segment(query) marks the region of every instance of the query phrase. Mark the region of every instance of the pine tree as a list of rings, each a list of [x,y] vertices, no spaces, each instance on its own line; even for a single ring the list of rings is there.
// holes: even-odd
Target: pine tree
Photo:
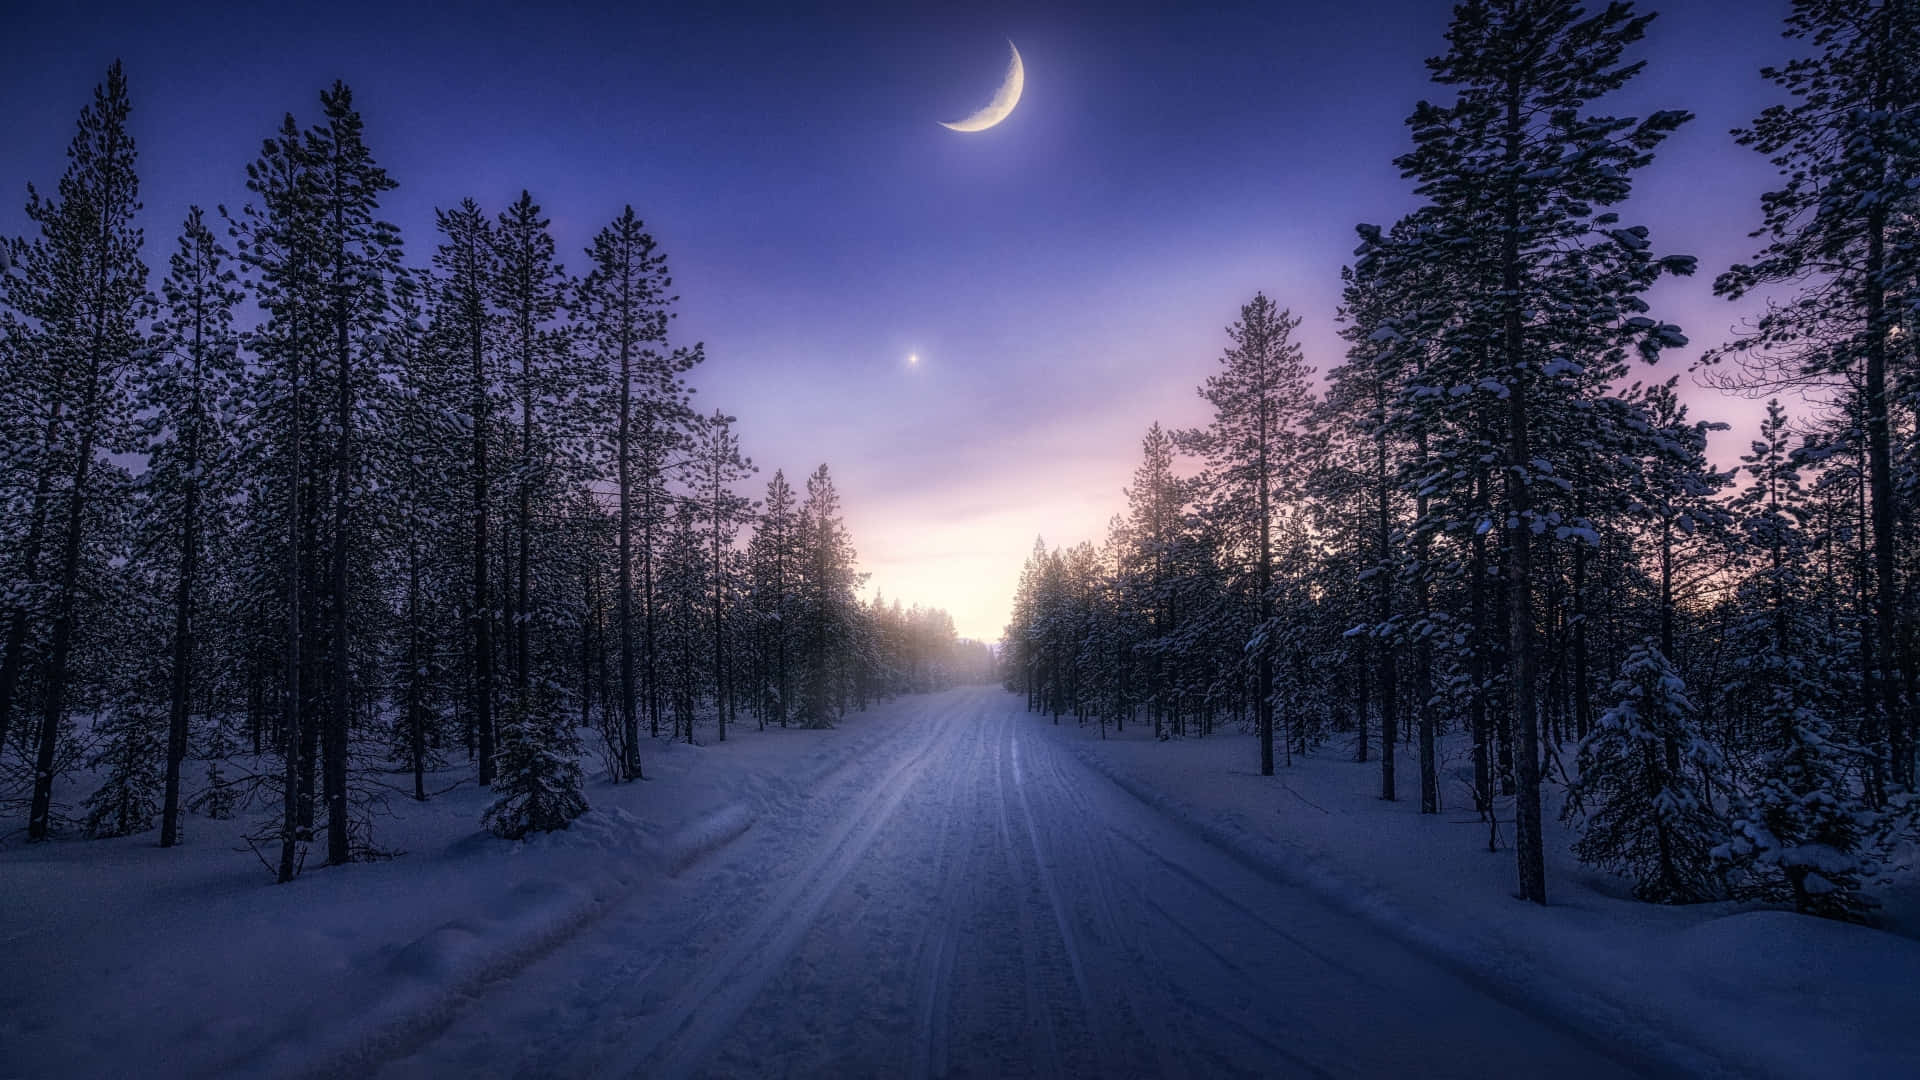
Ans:
[[[800,633],[804,653],[804,685],[800,716],[805,727],[830,727],[838,711],[844,711],[844,700],[837,688],[845,659],[852,647],[860,576],[855,568],[855,556],[841,516],[839,496],[825,463],[809,475],[806,500],[800,512],[802,564],[796,598],[804,628]]]
[[[1762,197],[1763,226],[1754,234],[1769,241],[1753,262],[1735,265],[1715,281],[1715,292],[1734,300],[1773,286],[1815,279],[1795,301],[1770,304],[1749,333],[1715,355],[1736,358],[1748,369],[1733,381],[1775,387],[1838,377],[1847,397],[1858,395],[1858,418],[1864,428],[1872,544],[1873,657],[1870,666],[1879,702],[1868,741],[1887,745],[1873,756],[1872,787],[1914,784],[1914,724],[1905,689],[1912,684],[1911,613],[1901,608],[1898,520],[1912,513],[1910,490],[1895,482],[1892,388],[1898,385],[1896,333],[1920,296],[1920,246],[1913,242],[1914,215],[1920,211],[1920,96],[1920,7],[1909,0],[1795,0],[1785,35],[1807,42],[1813,54],[1761,73],[1793,96],[1793,104],[1769,106],[1736,139],[1769,157],[1782,173],[1782,184]]]
[[[96,728],[97,748],[89,758],[90,767],[103,771],[102,784],[86,800],[86,834],[95,838],[121,837],[148,830],[161,808],[161,792],[165,782],[159,766],[169,758],[164,719],[149,703],[137,700],[122,703],[111,711]]]
[[[1694,706],[1679,675],[1657,646],[1646,642],[1631,649],[1612,690],[1618,702],[1602,716],[1579,750],[1579,780],[1570,793],[1565,816],[1580,818],[1582,833],[1573,850],[1582,861],[1634,877],[1636,897],[1662,903],[1686,903],[1709,899],[1720,893],[1719,868],[1711,854],[1725,830],[1702,780],[1719,772],[1718,754],[1693,731]]]
[[[518,200],[498,217],[493,234],[496,260],[491,299],[500,313],[504,352],[511,368],[510,393],[519,413],[513,481],[515,503],[513,573],[510,612],[512,670],[515,690],[524,690],[532,678],[534,500],[537,491],[557,481],[560,468],[560,408],[573,392],[568,335],[555,324],[568,289],[564,272],[555,257],[555,245],[541,208],[524,190]]]
[[[216,712],[208,718],[204,757],[206,768],[202,789],[187,805],[213,820],[225,820],[231,818],[238,802],[238,798],[226,775],[227,763],[236,752],[224,714]]]
[[[714,654],[703,646],[712,640],[705,632],[705,614],[710,611],[707,588],[707,560],[700,533],[701,516],[699,503],[690,497],[675,500],[673,517],[663,532],[663,549],[660,560],[658,649],[668,673],[661,680],[661,692],[670,698],[676,734],[694,742],[696,711],[705,673],[704,660]]]
[[[739,527],[751,517],[753,502],[732,490],[735,484],[755,471],[751,460],[740,455],[738,437],[731,432],[735,419],[718,411],[699,418],[694,430],[693,455],[689,458],[688,479],[701,508],[710,556],[708,572],[711,594],[712,637],[718,741],[725,741],[728,715],[732,705],[728,666],[726,609],[735,587],[733,565],[734,545]]]
[[[1640,295],[1662,273],[1691,273],[1691,258],[1652,256],[1645,227],[1619,227],[1617,214],[1604,209],[1628,197],[1632,173],[1650,162],[1654,147],[1689,118],[1683,111],[1657,111],[1642,119],[1582,115],[1582,110],[1626,84],[1643,66],[1622,61],[1625,48],[1641,38],[1652,16],[1636,16],[1626,3],[1612,3],[1591,15],[1566,0],[1470,0],[1455,7],[1447,54],[1429,62],[1436,82],[1457,89],[1452,105],[1420,104],[1410,121],[1417,147],[1397,162],[1432,208],[1421,242],[1412,249],[1451,259],[1470,248],[1499,276],[1495,288],[1461,297],[1456,357],[1471,366],[1452,377],[1456,384],[1489,392],[1500,400],[1508,634],[1515,725],[1516,845],[1521,899],[1546,902],[1540,814],[1540,710],[1534,536],[1559,524],[1545,507],[1536,509],[1536,489],[1551,485],[1552,466],[1539,447],[1571,392],[1592,385],[1584,361],[1595,346],[1636,349],[1650,361],[1664,346],[1685,344],[1677,329],[1647,317]]]
[[[1306,421],[1309,399],[1307,380],[1312,372],[1292,334],[1300,321],[1258,293],[1227,331],[1231,344],[1221,358],[1222,369],[1199,390],[1215,411],[1210,427],[1180,433],[1179,445],[1207,461],[1199,482],[1237,550],[1244,555],[1250,593],[1264,633],[1272,617],[1273,549],[1272,528],[1276,505],[1295,496],[1299,427]],[[1258,718],[1262,775],[1273,775],[1273,659],[1270,647],[1257,649],[1254,703]]]
[[[495,274],[493,237],[488,220],[471,198],[450,211],[436,211],[436,222],[442,239],[432,259],[439,274],[432,332],[438,346],[449,353],[466,399],[461,415],[470,433],[471,447],[464,467],[470,484],[468,549],[471,562],[467,617],[471,627],[469,652],[471,729],[478,762],[478,781],[483,787],[492,784],[495,766],[494,604],[490,571],[491,436],[499,380],[493,351],[494,320],[488,301]]]
[[[750,550],[756,611],[763,630],[762,654],[770,666],[764,678],[762,716],[769,705],[777,723],[785,728],[792,713],[793,690],[789,674],[793,588],[798,565],[798,520],[795,496],[782,471],[777,469],[768,484]]]
[[[247,186],[255,199],[229,218],[239,258],[251,269],[250,290],[265,319],[251,340],[262,361],[246,407],[248,431],[238,440],[252,449],[250,504],[257,512],[252,539],[267,550],[258,554],[262,568],[275,560],[281,564],[284,605],[275,613],[281,624],[281,807],[273,833],[279,849],[274,863],[277,879],[285,883],[298,874],[311,833],[318,726],[312,721],[314,650],[308,647],[314,608],[312,573],[317,524],[309,462],[309,398],[320,341],[322,303],[317,285],[318,206],[306,145],[290,113],[247,171]],[[271,508],[285,509],[279,522],[270,521]]]
[[[399,270],[400,245],[397,228],[378,219],[380,195],[397,185],[374,161],[363,139],[363,125],[348,87],[338,81],[320,97],[323,121],[307,135],[307,153],[318,198],[317,259],[319,284],[327,300],[324,351],[329,360],[333,411],[332,490],[329,586],[329,700],[322,741],[324,795],[328,813],[328,862],[337,866],[352,859],[348,797],[349,741],[353,715],[352,610],[354,601],[350,568],[365,527],[355,503],[362,466],[356,424],[378,357],[379,336],[389,323],[391,282]]]
[[[577,305],[590,348],[612,381],[614,432],[612,455],[617,500],[618,546],[616,581],[621,725],[628,756],[622,769],[629,779],[640,776],[638,745],[639,670],[635,656],[634,533],[640,502],[636,487],[658,486],[659,476],[635,476],[645,461],[635,445],[637,430],[685,397],[678,377],[703,359],[702,347],[666,349],[673,297],[665,255],[628,205],[620,216],[597,234],[587,253],[594,267],[582,281]]]
[[[513,693],[502,719],[498,776],[495,785],[496,797],[483,814],[482,824],[505,839],[521,839],[530,833],[562,830],[589,808],[583,789],[577,734],[549,688],[541,683]]]
[[[1157,735],[1175,707],[1173,658],[1168,654],[1182,614],[1178,603],[1181,543],[1186,524],[1187,485],[1174,474],[1174,440],[1155,422],[1142,439],[1142,460],[1126,493],[1129,507],[1120,564],[1127,607],[1146,613],[1146,626],[1141,630],[1146,667],[1143,689]]]
[[[391,667],[398,672],[399,720],[392,745],[412,772],[415,801],[426,800],[426,773],[441,731],[433,706],[442,681],[442,626],[457,619],[462,586],[455,556],[466,533],[468,507],[459,480],[468,461],[463,424],[468,404],[462,378],[465,357],[436,340],[425,320],[422,274],[405,273],[393,281],[391,326],[382,343],[380,404],[374,414],[384,421],[386,437],[368,446],[369,465],[377,481],[367,495],[368,511],[392,542],[384,570],[400,581],[403,646]]]
[[[1809,617],[1803,562],[1807,554],[1800,469],[1791,452],[1786,414],[1777,401],[1771,402],[1759,436],[1742,460],[1752,482],[1735,500],[1746,533],[1745,547],[1758,566],[1739,588],[1745,616],[1735,631],[1741,652],[1732,692],[1747,717],[1748,738],[1760,749],[1750,786],[1735,798],[1728,838],[1715,852],[1729,867],[1736,896],[1793,903],[1799,911],[1840,918],[1859,918],[1873,905],[1862,893],[1871,816],[1853,795],[1847,774],[1850,752],[1835,740],[1831,718],[1841,697],[1822,671],[1824,658],[1842,654],[1843,648]]]
[[[238,391],[241,372],[234,316],[242,295],[227,253],[206,225],[201,209],[193,206],[188,214],[162,290],[165,303],[162,320],[154,326],[158,356],[139,373],[137,402],[143,414],[143,441],[149,464],[144,486],[149,496],[141,517],[155,541],[143,547],[171,552],[174,559],[169,692],[161,847],[173,846],[179,838],[181,768],[188,749],[190,709],[195,673],[198,612],[208,585],[201,579],[208,537],[223,532],[220,514],[233,489],[227,479],[233,459],[222,420]]]
[[[13,245],[22,268],[7,292],[9,306],[36,330],[35,388],[51,402],[50,457],[46,496],[33,511],[56,542],[43,615],[50,623],[43,676],[44,696],[36,738],[28,837],[35,841],[49,838],[57,744],[67,711],[75,641],[85,629],[80,624],[92,504],[102,479],[101,454],[123,448],[127,416],[121,383],[142,344],[137,324],[147,310],[147,268],[141,260],[142,231],[133,224],[139,209],[135,145],[126,127],[130,104],[124,72],[116,61],[81,116],[55,200],[30,190],[27,215],[41,230],[36,241]],[[16,605],[0,682],[0,716],[10,715],[18,685],[28,607]],[[40,537],[31,539],[24,562],[30,584],[39,582]]]
[[[646,401],[640,410],[631,444],[633,456],[631,510],[637,520],[639,557],[638,578],[642,622],[640,668],[644,673],[650,737],[658,737],[665,696],[665,680],[661,673],[661,578],[664,570],[659,553],[667,543],[671,519],[678,503],[666,487],[669,473],[688,446],[684,425],[690,416],[683,399]]]

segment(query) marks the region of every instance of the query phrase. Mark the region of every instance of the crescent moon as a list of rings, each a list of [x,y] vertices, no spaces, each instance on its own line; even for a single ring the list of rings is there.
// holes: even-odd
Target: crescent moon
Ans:
[[[985,106],[966,118],[952,123],[941,122],[942,126],[955,131],[966,133],[978,132],[994,127],[1010,115],[1020,100],[1024,86],[1024,67],[1016,46],[1009,40],[1011,59],[1005,78],[992,100]]]

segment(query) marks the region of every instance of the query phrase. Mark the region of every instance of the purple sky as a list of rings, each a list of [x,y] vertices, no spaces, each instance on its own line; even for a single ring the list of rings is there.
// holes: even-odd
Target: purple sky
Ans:
[[[630,201],[670,252],[683,301],[677,333],[708,345],[698,401],[733,412],[764,480],[777,465],[797,481],[824,459],[838,478],[863,564],[886,595],[947,607],[964,633],[995,639],[1033,536],[1066,543],[1103,536],[1149,423],[1196,424],[1206,415],[1193,389],[1213,367],[1225,326],[1257,288],[1302,315],[1310,361],[1324,370],[1340,357],[1334,316],[1355,222],[1388,223],[1413,204],[1390,161],[1407,146],[1404,117],[1431,88],[1421,60],[1441,50],[1449,6],[1436,0],[1250,5],[1200,14],[1075,15],[993,4],[891,15],[684,16],[465,4],[291,4],[218,16],[187,5],[11,2],[0,27],[0,231],[21,232],[24,183],[56,181],[76,113],[113,56],[126,62],[136,105],[151,265],[161,265],[186,205],[241,202],[245,165],[285,110],[312,119],[318,91],[336,76],[353,85],[376,155],[402,185],[388,203],[418,264],[431,253],[431,210],[470,194],[495,211],[525,187],[546,207],[571,270],[592,233]],[[1771,167],[1726,135],[1777,96],[1756,69],[1791,55],[1779,35],[1785,0],[1673,0],[1638,51],[1650,68],[1611,109],[1687,108],[1698,114],[1642,177],[1625,220],[1650,224],[1657,249],[1699,255],[1701,276],[1660,286],[1654,308],[1704,346],[1724,339],[1742,310],[1711,297],[1712,275],[1747,254]],[[1026,94],[1009,120],[983,133],[940,128],[988,101],[1004,69],[1009,37],[1026,59]],[[1712,450],[1724,465],[1744,446],[1760,405],[1693,388],[1694,413],[1735,423]],[[1683,371],[1698,348],[1669,357],[1654,375]]]

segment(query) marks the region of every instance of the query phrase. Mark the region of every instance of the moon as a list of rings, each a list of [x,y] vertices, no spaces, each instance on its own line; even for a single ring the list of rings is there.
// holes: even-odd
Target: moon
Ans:
[[[988,104],[964,119],[954,122],[941,122],[942,126],[958,132],[971,133],[986,130],[999,124],[1013,112],[1021,97],[1024,86],[1024,66],[1016,46],[1009,40],[1011,59],[1005,78],[992,100]]]

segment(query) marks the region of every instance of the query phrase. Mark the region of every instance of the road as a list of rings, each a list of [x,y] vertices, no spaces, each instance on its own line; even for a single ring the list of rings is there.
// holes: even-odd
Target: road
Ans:
[[[872,741],[786,815],[758,821],[740,840],[602,919],[564,947],[471,1000],[434,1038],[383,1069],[387,1076],[1281,1076],[1634,1076],[1609,1050],[1428,959],[1310,893],[1257,873],[1169,821],[1082,763],[1048,724],[996,689],[972,688],[926,697],[924,709]]]

